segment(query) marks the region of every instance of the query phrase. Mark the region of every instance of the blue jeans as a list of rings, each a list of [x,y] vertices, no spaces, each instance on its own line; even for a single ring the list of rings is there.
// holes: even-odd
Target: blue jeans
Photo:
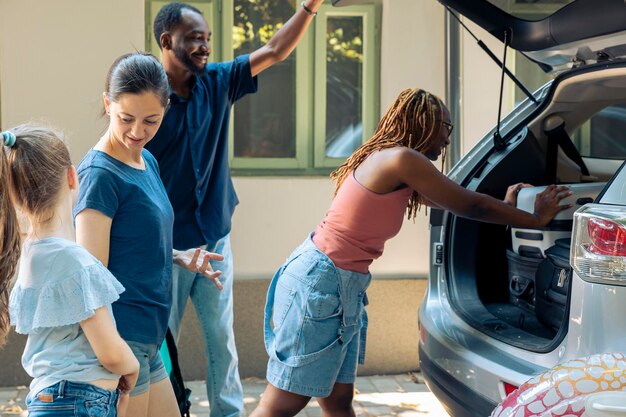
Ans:
[[[54,385],[46,388],[37,393],[27,395],[26,402],[29,417],[116,417],[119,392],[106,390],[90,384],[62,381]]]
[[[207,395],[210,405],[210,417],[218,417],[239,416],[243,414],[243,392],[238,369],[238,361],[233,328],[233,267],[230,234],[213,244],[208,244],[205,249],[223,255],[224,261],[210,261],[213,269],[222,271],[220,278],[224,288],[220,291],[215,287],[214,283],[202,275],[192,273],[174,264],[172,277],[173,293],[173,302],[169,326],[176,340],[180,337],[180,328],[188,298],[193,302],[204,338],[206,354],[208,360],[206,378]]]

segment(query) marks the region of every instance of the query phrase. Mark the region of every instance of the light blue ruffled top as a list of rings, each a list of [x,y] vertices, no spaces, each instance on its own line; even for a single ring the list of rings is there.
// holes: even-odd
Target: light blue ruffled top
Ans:
[[[33,379],[30,388],[30,396],[63,380],[86,383],[100,379],[118,379],[119,375],[112,374],[100,364],[79,323],[95,314],[95,310],[101,307],[107,307],[112,317],[111,305],[125,289],[97,258],[75,242],[53,237],[24,243],[16,283],[10,295],[9,307],[11,324],[15,326],[16,332],[29,335],[22,358],[22,366]]]

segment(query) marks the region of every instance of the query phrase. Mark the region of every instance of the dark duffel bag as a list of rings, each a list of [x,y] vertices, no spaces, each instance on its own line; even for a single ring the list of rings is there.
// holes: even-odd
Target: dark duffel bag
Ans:
[[[546,258],[540,263],[536,273],[535,280],[536,291],[535,298],[535,310],[538,320],[547,326],[558,330],[561,326],[566,314],[568,303],[570,286],[572,275],[572,270],[569,262],[570,246],[571,242],[569,238],[555,240],[555,245],[545,250]]]
[[[539,265],[543,260],[543,258],[533,258],[519,255],[512,251],[507,249],[506,253],[508,264],[508,285],[509,283],[508,294],[509,302],[519,307],[532,311],[535,307],[535,277]]]

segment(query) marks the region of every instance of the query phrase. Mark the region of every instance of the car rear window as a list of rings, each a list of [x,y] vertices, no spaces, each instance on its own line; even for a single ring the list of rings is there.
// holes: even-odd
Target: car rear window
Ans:
[[[572,135],[572,139],[580,154],[585,157],[608,159],[622,160],[626,159],[626,104],[608,106],[597,113],[576,131]]]
[[[610,182],[609,185],[602,195],[599,202],[605,204],[626,205],[626,175],[625,162],[620,168]]]

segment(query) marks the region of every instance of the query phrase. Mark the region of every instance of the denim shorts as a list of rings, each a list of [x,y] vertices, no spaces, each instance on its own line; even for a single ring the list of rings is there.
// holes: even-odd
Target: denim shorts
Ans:
[[[29,394],[26,400],[29,417],[65,417],[69,416],[76,417],[116,417],[119,395],[119,391],[109,391],[91,384],[63,381],[46,388],[33,395]]]
[[[130,396],[136,396],[148,392],[151,384],[153,384],[167,378],[168,376],[164,363],[160,355],[160,346],[156,344],[147,344],[131,341],[126,341],[138,360],[140,365],[139,374],[135,388],[131,391]]]
[[[266,349],[269,356],[267,371],[267,381],[279,389],[306,396],[315,397],[327,397],[331,392],[335,383],[351,384],[355,381],[358,363],[363,363],[364,359],[367,318],[364,307],[367,302],[365,292],[371,280],[371,275],[344,270],[336,267],[330,259],[316,247],[310,237],[296,249],[275,275],[269,287],[266,304],[264,332]]]

